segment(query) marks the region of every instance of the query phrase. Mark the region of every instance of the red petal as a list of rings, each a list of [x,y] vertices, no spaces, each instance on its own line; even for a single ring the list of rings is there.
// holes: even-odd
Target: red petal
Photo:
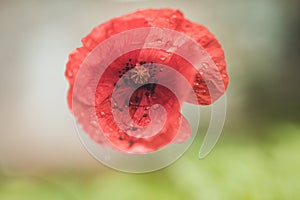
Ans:
[[[177,143],[181,143],[187,141],[190,136],[192,132],[192,130],[190,126],[188,121],[187,120],[184,116],[182,116],[181,121],[181,125],[177,135],[174,139],[174,142]]]
[[[226,69],[226,65],[223,51],[220,44],[213,35],[204,26],[193,23],[183,18],[183,14],[179,10],[165,9],[145,9],[147,10],[142,10],[113,19],[94,28],[91,33],[82,40],[84,46],[71,53],[67,64],[66,75],[71,85],[73,85],[74,79],[76,76],[77,72],[85,57],[100,43],[111,36],[121,32],[135,28],[147,27],[151,26],[172,29],[181,32],[195,40],[205,49],[215,63],[222,75],[223,82],[222,85],[226,89],[229,81]],[[187,101],[206,105],[211,103],[224,93],[225,90],[220,95],[216,95],[215,99],[211,100],[207,87],[202,80],[201,75],[195,71],[193,76],[195,81],[201,84],[201,87],[195,86],[195,89],[198,100],[187,100]]]
[[[147,103],[145,97],[141,100],[138,109],[133,112],[133,106],[129,107],[133,122],[141,123],[140,119],[143,119],[144,114],[148,114],[146,118],[153,121],[153,128],[155,132],[160,125],[161,130],[153,136],[145,137],[136,137],[139,131],[147,136],[143,128],[148,126],[152,122],[136,124],[137,123],[130,124],[129,122],[130,118],[123,117],[125,107],[123,108],[118,105],[115,112],[121,120],[116,120],[114,116],[110,101],[112,99],[107,99],[100,104],[96,106],[96,113],[98,117],[98,121],[104,132],[107,138],[115,147],[127,152],[144,153],[160,149],[171,142],[175,137],[180,127],[181,116],[180,112],[180,105],[173,93],[163,86],[157,85],[155,91],[157,98],[153,99]],[[157,104],[162,105],[166,112],[165,120],[163,116],[162,110],[155,106]],[[137,93],[143,93],[147,92],[144,88],[140,88],[133,94],[134,98]],[[101,95],[96,95],[96,99]],[[153,109],[149,108],[153,105]],[[152,129],[146,131],[153,131]],[[135,132],[137,133],[135,138]],[[138,152],[136,152],[138,148]]]
[[[180,104],[183,100],[197,104],[207,105],[215,101],[224,93],[229,81],[226,69],[226,65],[223,51],[219,43],[216,39],[206,28],[201,25],[195,24],[185,19],[180,11],[169,9],[148,9],[139,11],[113,19],[94,28],[91,33],[82,39],[83,47],[77,49],[70,54],[65,74],[70,84],[70,88],[68,94],[68,104],[72,109],[72,100],[76,100],[80,104],[87,106],[93,96],[86,86],[89,85],[89,77],[93,77],[93,71],[89,72],[85,75],[87,80],[81,84],[81,88],[80,95],[74,97],[73,92],[74,83],[79,69],[84,61],[92,50],[99,44],[108,38],[121,32],[137,28],[148,27],[159,27],[179,31],[194,40],[205,49],[217,67],[217,69],[209,68],[206,73],[205,81],[201,75],[188,61],[178,55],[155,49],[144,49],[131,52],[114,61],[105,72],[102,77],[97,88],[95,101],[96,105],[96,113],[99,123],[103,129],[103,133],[106,133],[109,140],[115,146],[123,151],[134,152],[147,152],[159,149],[171,142],[176,136],[174,141],[179,142],[185,141],[192,132],[185,118],[180,115]],[[168,93],[167,97],[160,95],[157,101],[153,101],[150,105],[161,104],[167,112],[167,118],[162,130],[155,136],[150,137],[146,139],[142,138],[137,138],[124,133],[114,119],[111,108],[111,95],[114,88],[114,84],[119,80],[118,72],[130,56],[134,62],[144,61],[160,63],[169,66],[177,71],[186,78],[189,83],[193,85],[194,91],[188,91],[185,88],[181,83],[173,79],[168,80],[176,87],[179,94],[176,96],[170,91],[162,86],[158,87],[157,92]],[[133,111],[131,108],[130,115],[135,123],[140,123],[146,127],[151,116],[151,112],[145,112],[140,109]],[[87,132],[93,137],[95,137],[97,130],[92,128],[90,118],[85,118],[77,113],[76,116]],[[154,111],[152,118],[159,119],[162,115]],[[145,103],[146,99],[141,97],[141,103]],[[141,118],[146,113],[148,117]],[[138,90],[143,95],[145,92]],[[120,92],[126,93],[126,89]],[[194,92],[196,93],[196,100],[194,97]],[[125,107],[123,103],[120,107]],[[175,135],[179,129],[179,134]],[[160,76],[166,76],[166,73]],[[84,106],[79,109],[85,109]],[[105,54],[110,52],[102,52]]]

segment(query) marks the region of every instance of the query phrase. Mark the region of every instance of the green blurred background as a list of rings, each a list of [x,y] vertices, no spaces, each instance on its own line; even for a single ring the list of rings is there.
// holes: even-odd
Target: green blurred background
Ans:
[[[243,200],[300,200],[300,94],[299,90],[300,26],[299,1],[260,0],[186,1],[181,0],[149,1],[134,0],[104,1],[29,1],[17,0],[13,1],[0,1],[0,89],[1,93],[0,116],[0,168],[0,199],[4,200],[97,199],[140,199]],[[208,157],[203,160],[198,160],[197,155],[203,139],[209,116],[205,116],[197,137],[191,148],[174,164],[162,170],[146,174],[128,174],[115,171],[100,164],[89,155],[81,144],[74,129],[72,118],[66,103],[67,83],[63,75],[69,52],[80,45],[80,39],[84,36],[96,25],[109,19],[138,9],[151,7],[155,8],[164,7],[180,8],[190,20],[206,25],[216,36],[224,48],[231,81],[227,94],[228,108],[226,123],[221,137],[217,145]]]

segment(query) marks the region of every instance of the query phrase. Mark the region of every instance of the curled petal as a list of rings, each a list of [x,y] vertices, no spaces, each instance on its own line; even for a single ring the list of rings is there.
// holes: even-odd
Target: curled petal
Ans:
[[[72,110],[74,101],[79,105],[73,110],[79,123],[83,125],[84,130],[90,135],[93,140],[100,144],[105,144],[115,149],[131,153],[145,153],[158,150],[172,142],[181,143],[187,141],[192,132],[188,122],[181,114],[181,103],[186,102],[203,105],[211,104],[224,94],[229,81],[226,69],[226,64],[223,51],[218,41],[204,26],[187,21],[179,10],[167,9],[148,9],[139,11],[113,19],[94,28],[91,33],[82,39],[83,46],[77,49],[70,54],[65,74],[70,85],[68,96],[68,104]],[[96,66],[83,70],[77,92],[73,92],[78,72],[86,59],[93,63],[98,63],[104,55],[118,53],[118,48],[111,49],[108,45],[98,56],[93,50],[99,45],[115,35],[131,30],[137,30],[146,27],[154,27],[146,30],[150,32],[143,38],[144,46],[128,52],[120,56],[110,63],[100,63],[99,67],[108,66],[99,79],[94,77],[99,71]],[[136,38],[140,39],[138,32],[119,40],[115,41],[124,46],[134,44]],[[201,68],[194,67],[200,61],[202,56],[208,57],[210,61],[201,63]],[[203,51],[200,56],[199,49],[192,48],[194,42]],[[157,48],[148,42],[156,38]],[[157,80],[163,80],[164,84],[171,85],[172,89],[166,87]],[[184,81],[176,77],[174,71],[178,73],[183,77]],[[193,89],[186,89],[185,80]],[[136,90],[127,98],[132,89]],[[162,41],[168,41],[162,45]],[[179,52],[185,52],[184,56]],[[92,86],[96,86],[96,92]]]

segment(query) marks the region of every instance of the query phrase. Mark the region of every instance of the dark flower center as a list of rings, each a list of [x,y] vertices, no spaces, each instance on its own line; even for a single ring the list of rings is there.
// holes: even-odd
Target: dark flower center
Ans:
[[[120,70],[118,71],[119,75],[120,76],[118,77],[123,79],[125,84],[128,85],[138,88],[150,82],[157,82],[156,78],[154,77],[156,76],[158,72],[157,68],[159,68],[152,62],[148,63],[144,61],[134,63],[133,64],[132,59],[129,59],[125,66]],[[117,87],[116,82],[114,85]]]
[[[147,82],[150,77],[150,74],[148,69],[142,65],[138,64],[137,64],[135,68],[132,69],[130,73],[131,73],[130,76],[131,80],[136,84],[143,84]]]

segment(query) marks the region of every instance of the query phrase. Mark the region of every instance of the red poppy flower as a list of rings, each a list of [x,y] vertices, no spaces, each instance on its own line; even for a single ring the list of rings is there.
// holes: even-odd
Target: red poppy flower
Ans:
[[[68,95],[68,103],[79,122],[92,139],[102,145],[107,145],[107,141],[111,147],[126,152],[145,153],[157,150],[172,142],[185,142],[192,132],[187,120],[180,113],[183,101],[201,105],[207,105],[212,103],[225,93],[228,83],[228,78],[223,50],[214,36],[204,27],[186,20],[180,11],[169,9],[146,9],[113,19],[94,28],[91,33],[82,39],[83,47],[78,48],[70,54],[65,74],[70,84]],[[156,28],[166,30],[175,31],[196,42],[210,58],[216,68],[211,68],[208,62],[202,62],[202,71],[194,67],[190,61],[179,55],[173,50],[168,51],[157,48],[137,48],[119,56],[104,69],[101,77],[95,78],[96,68],[91,69],[83,73],[80,80],[81,88],[78,93],[74,94],[75,83],[78,78],[78,74],[85,62],[91,62],[111,53],[111,49],[107,48],[106,52],[100,52],[94,51],[98,45],[104,43],[107,39],[130,30],[137,30],[143,28]],[[199,55],[194,55],[188,45],[182,45],[182,51],[188,51],[192,60],[199,60]],[[135,37],[129,38],[132,43],[137,39],[142,35],[136,33]],[[95,91],[89,90],[91,81],[96,87]],[[184,80],[176,79],[176,73],[180,73]],[[90,113],[97,117],[91,117]],[[166,37],[162,33],[161,37]],[[187,85],[191,86],[190,90]]]

